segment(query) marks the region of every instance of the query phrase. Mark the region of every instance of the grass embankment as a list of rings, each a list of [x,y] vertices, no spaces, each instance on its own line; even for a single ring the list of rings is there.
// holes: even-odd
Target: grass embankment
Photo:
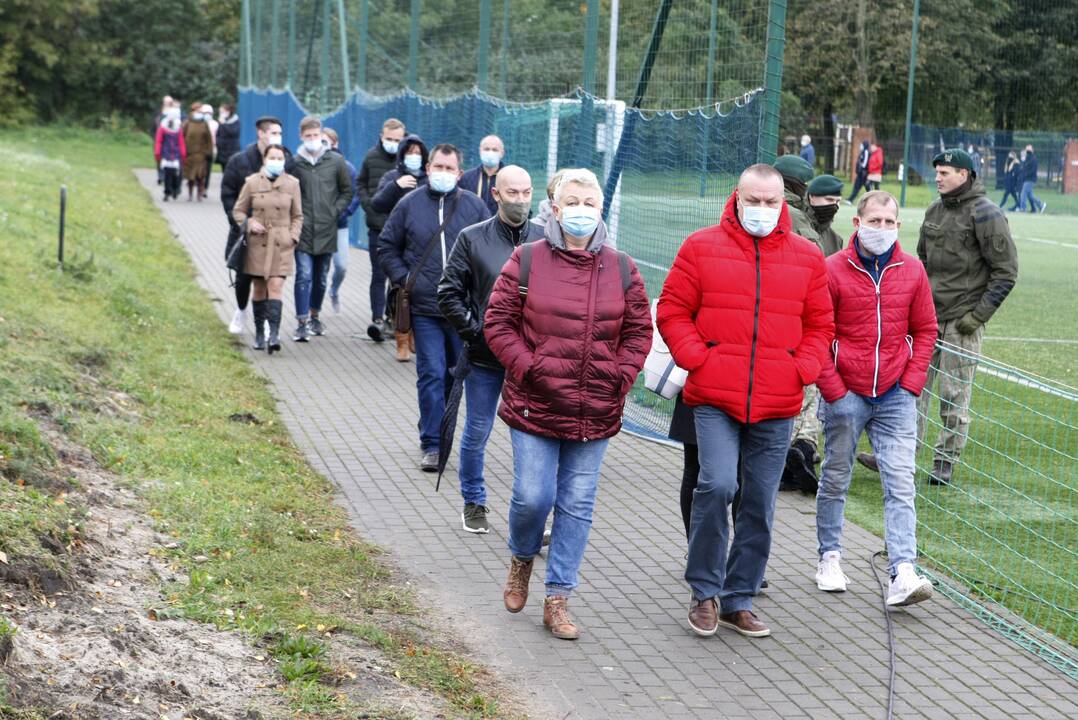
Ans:
[[[365,643],[380,652],[393,676],[443,697],[464,716],[497,716],[498,704],[483,694],[484,672],[441,643],[427,644],[412,596],[396,585],[374,548],[357,538],[333,500],[332,486],[308,466],[280,423],[265,383],[253,372],[195,284],[190,263],[130,171],[151,157],[147,138],[69,130],[0,132],[0,160],[9,170],[0,176],[0,297],[0,473],[0,549],[7,563],[64,563],[64,558],[43,547],[42,537],[68,547],[79,532],[79,510],[37,479],[59,463],[39,434],[32,410],[41,405],[74,441],[89,447],[100,464],[118,474],[141,493],[159,531],[175,539],[163,552],[188,580],[163,589],[154,616],[188,619],[243,631],[279,660],[282,686],[294,709],[310,718],[355,717],[355,705],[329,681],[347,682],[350,670],[327,659],[336,640]],[[57,271],[55,258],[59,184],[69,186],[68,272]],[[120,392],[131,398],[130,412],[99,413],[103,392]],[[236,413],[253,415],[260,423],[230,421]]]

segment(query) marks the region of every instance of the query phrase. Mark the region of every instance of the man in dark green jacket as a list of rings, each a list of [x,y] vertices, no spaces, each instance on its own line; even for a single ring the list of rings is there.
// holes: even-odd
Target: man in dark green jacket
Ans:
[[[811,241],[820,246],[819,235],[813,227],[807,215],[808,204],[806,199],[807,185],[814,175],[814,170],[804,159],[795,155],[784,155],[775,160],[774,167],[782,174],[784,185],[784,194],[791,220],[793,232]]]
[[[825,174],[814,178],[809,184],[807,190],[808,209],[806,213],[814,229],[818,233],[820,246],[827,257],[843,249],[843,239],[832,227],[833,220],[839,208],[842,198],[843,182],[834,176]]]
[[[299,180],[302,200],[303,224],[299,243],[295,250],[296,268],[294,295],[298,326],[292,340],[306,343],[311,335],[320,336],[324,334],[324,325],[318,317],[326,290],[326,281],[333,254],[337,249],[338,220],[347,209],[354,194],[352,179],[343,155],[328,151],[330,147],[323,141],[322,124],[318,118],[309,115],[300,122],[300,132],[302,144],[295,154],[295,161],[289,172]]]

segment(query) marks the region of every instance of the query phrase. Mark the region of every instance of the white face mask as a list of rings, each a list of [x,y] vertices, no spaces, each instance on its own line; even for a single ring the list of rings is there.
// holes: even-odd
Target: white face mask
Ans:
[[[776,227],[780,216],[780,208],[743,206],[741,222],[742,226],[750,235],[761,238],[770,235]]]
[[[323,141],[320,139],[309,139],[303,141],[303,144],[308,153],[314,154],[320,152],[323,147]]]
[[[896,242],[898,238],[898,230],[877,228],[861,225],[858,229],[858,241],[861,248],[868,254],[872,256],[879,256],[887,252]]]
[[[266,136],[267,145],[278,144],[282,144],[282,136],[279,132],[274,134],[270,134]]]

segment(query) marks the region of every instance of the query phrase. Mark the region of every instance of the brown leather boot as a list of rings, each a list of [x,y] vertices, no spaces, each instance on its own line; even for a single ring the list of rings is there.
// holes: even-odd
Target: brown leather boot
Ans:
[[[509,574],[503,590],[503,598],[506,609],[512,613],[520,612],[526,604],[529,590],[529,585],[534,559],[524,561],[512,556]]]
[[[414,332],[408,332],[408,340],[409,350],[413,353],[417,352],[416,351]]]
[[[399,362],[410,362],[411,356],[409,345],[408,334],[398,332],[395,333],[396,343],[396,360]]]
[[[568,598],[559,596],[547,596],[544,601],[544,625],[549,628],[552,633],[557,639],[574,640],[579,638],[579,631],[572,620],[567,607]]]

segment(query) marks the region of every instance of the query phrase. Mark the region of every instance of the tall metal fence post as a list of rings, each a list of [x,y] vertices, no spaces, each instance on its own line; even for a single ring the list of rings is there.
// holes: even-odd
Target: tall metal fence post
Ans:
[[[276,89],[278,86],[278,49],[280,0],[273,0],[271,10],[271,52],[270,59],[270,86]]]
[[[244,79],[247,87],[253,87],[252,66],[251,37],[250,16],[250,0],[243,0],[241,12],[241,70],[240,77]]]
[[[251,68],[251,72],[255,82],[260,86],[264,84],[264,77],[260,76],[263,64],[262,53],[263,19],[263,1],[255,2],[253,30],[253,54],[254,62]]]
[[[587,6],[585,40],[584,61],[582,84],[584,91],[590,94],[595,94],[597,53],[599,20],[599,0],[588,0]]]
[[[367,82],[366,74],[367,69],[368,36],[369,14],[369,0],[360,0],[359,36],[358,45],[357,76],[356,81],[359,88],[366,88]]]
[[[910,60],[909,65],[903,153],[903,168],[900,197],[900,206],[905,207],[907,185],[910,171],[910,153],[915,76],[918,49],[920,9],[920,0],[914,0],[913,19],[911,38]]]
[[[717,46],[717,26],[718,0],[711,0],[709,28],[709,37],[706,75],[705,104],[706,111],[700,115],[701,129],[700,143],[702,148],[701,159],[700,197],[705,197],[707,189],[710,138],[708,117],[705,113],[713,110],[712,106],[714,95],[714,74]]]
[[[295,75],[296,43],[297,39],[296,16],[296,7],[294,2],[288,2],[289,14],[289,24],[287,50],[287,86],[290,90],[293,86]]]
[[[417,90],[418,81],[419,27],[421,7],[421,0],[411,0],[409,47],[409,54],[407,76],[407,84],[410,89]]]
[[[339,27],[340,48],[343,88],[343,97],[346,98],[352,91],[348,53],[347,32],[347,18],[344,0],[337,0],[338,23]]]
[[[330,75],[331,20],[331,0],[323,0],[322,7],[322,31],[320,36],[321,42],[320,85],[321,89],[320,110],[324,112],[328,107],[328,102]]]
[[[785,27],[787,3],[783,0],[770,0],[769,5],[766,39],[766,50],[764,88],[764,100],[758,144],[758,162],[771,164],[774,160],[777,152],[785,39]]]
[[[508,98],[508,64],[510,24],[510,0],[504,0],[503,7],[503,21],[500,52],[500,93],[502,98]]]
[[[491,6],[492,0],[480,0],[480,13],[476,86],[481,92],[486,92],[488,88],[489,56],[491,33]]]

